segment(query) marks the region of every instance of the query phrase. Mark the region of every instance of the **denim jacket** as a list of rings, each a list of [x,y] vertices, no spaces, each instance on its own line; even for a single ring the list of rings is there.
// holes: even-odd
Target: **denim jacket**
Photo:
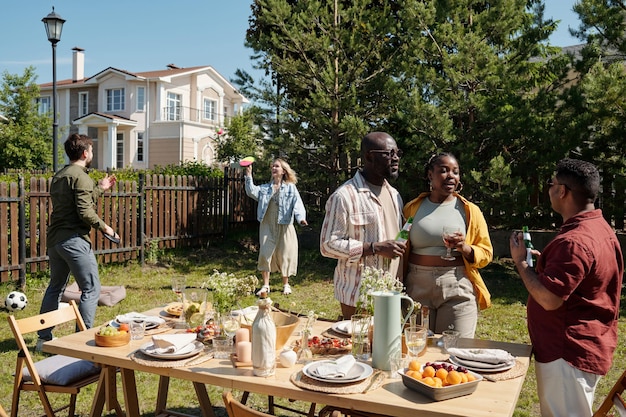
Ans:
[[[306,220],[306,211],[303,202],[295,185],[291,183],[286,183],[282,182],[280,187],[278,199],[278,224],[284,225],[293,224],[294,215],[298,225],[302,220]],[[262,222],[268,207],[272,194],[272,184],[268,183],[257,186],[253,182],[252,176],[245,176],[245,189],[248,196],[258,201],[257,220]]]

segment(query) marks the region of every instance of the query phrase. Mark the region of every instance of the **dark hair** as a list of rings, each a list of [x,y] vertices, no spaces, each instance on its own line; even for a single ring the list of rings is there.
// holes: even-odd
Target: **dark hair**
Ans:
[[[445,157],[449,157],[454,159],[458,164],[458,160],[455,155],[449,152],[443,152],[431,155],[425,166],[424,176],[428,182],[428,173],[434,170],[434,167],[439,164],[441,160]]]
[[[84,151],[89,149],[89,145],[93,147],[93,140],[85,135],[80,135],[75,133],[70,135],[64,143],[65,151],[71,162],[80,159]]]
[[[574,194],[576,201],[581,204],[593,203],[597,197],[600,186],[600,176],[597,167],[592,163],[576,159],[566,158],[558,162],[555,172],[555,176],[559,182],[567,186]]]

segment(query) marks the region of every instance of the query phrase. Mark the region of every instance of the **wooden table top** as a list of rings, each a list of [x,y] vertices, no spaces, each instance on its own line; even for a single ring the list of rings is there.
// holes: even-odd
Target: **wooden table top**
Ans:
[[[97,327],[86,331],[64,336],[44,344],[44,351],[88,360],[106,365],[181,379],[227,388],[333,406],[398,417],[431,416],[512,416],[526,375],[512,379],[495,382],[481,381],[473,394],[437,402],[404,386],[401,379],[386,378],[382,386],[363,394],[331,394],[299,388],[290,381],[290,376],[302,369],[301,363],[287,369],[278,364],[275,375],[267,378],[254,376],[251,368],[235,368],[229,359],[212,359],[195,366],[175,368],[147,366],[132,360],[130,355],[150,340],[149,335],[142,340],[133,340],[127,345],[119,347],[99,347],[95,345],[94,336]],[[501,348],[516,356],[526,372],[529,366],[531,351],[530,345],[474,339],[461,339],[460,347]],[[429,346],[425,355],[419,357],[422,362],[446,359],[448,355],[437,346]],[[312,335],[320,335],[332,325],[328,322],[317,321]],[[144,313],[148,315],[161,315],[162,307]]]

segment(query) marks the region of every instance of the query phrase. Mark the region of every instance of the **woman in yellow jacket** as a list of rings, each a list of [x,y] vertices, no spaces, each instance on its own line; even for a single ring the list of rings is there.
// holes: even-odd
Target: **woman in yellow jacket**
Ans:
[[[430,192],[423,193],[405,205],[403,211],[404,218],[414,217],[405,258],[404,284],[410,297],[430,309],[429,325],[431,330],[436,333],[452,328],[459,331],[462,337],[474,338],[479,308],[484,309],[491,306],[490,294],[478,271],[490,263],[493,257],[493,251],[486,222],[479,207],[458,194],[461,188],[459,163],[451,153],[441,153],[430,158],[426,170],[426,175],[430,185]],[[448,240],[454,259],[445,259],[446,249],[442,235],[443,226],[458,226],[460,231]]]

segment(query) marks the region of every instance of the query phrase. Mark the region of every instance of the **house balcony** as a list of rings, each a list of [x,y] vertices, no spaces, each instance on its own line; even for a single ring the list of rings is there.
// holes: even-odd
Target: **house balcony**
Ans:
[[[225,126],[230,120],[231,116],[216,112],[206,112],[205,110],[181,106],[169,106],[162,108],[160,121],[165,122],[174,122],[197,123],[217,128]]]

